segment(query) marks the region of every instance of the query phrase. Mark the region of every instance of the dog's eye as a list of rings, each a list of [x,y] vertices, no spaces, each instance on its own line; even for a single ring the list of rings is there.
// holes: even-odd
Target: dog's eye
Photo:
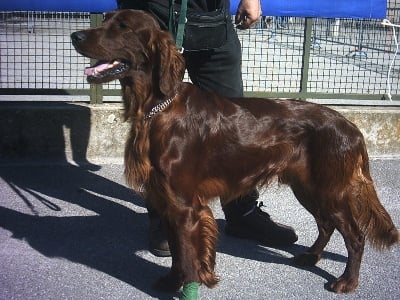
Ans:
[[[119,24],[119,28],[123,29],[127,28],[127,25],[125,23],[121,22]]]

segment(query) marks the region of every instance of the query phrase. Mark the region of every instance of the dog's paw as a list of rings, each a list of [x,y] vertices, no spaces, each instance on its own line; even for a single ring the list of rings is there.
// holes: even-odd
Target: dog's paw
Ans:
[[[154,285],[154,289],[159,291],[166,292],[175,292],[179,290],[182,286],[184,281],[180,280],[177,276],[175,276],[171,273],[167,275],[159,278]]]
[[[305,253],[295,256],[294,260],[293,260],[295,265],[303,267],[312,266],[313,266],[319,261],[320,257],[319,255],[308,253]]]
[[[356,279],[346,279],[342,277],[340,277],[327,284],[329,290],[339,294],[346,293],[350,293],[354,292],[358,285],[358,280]]]

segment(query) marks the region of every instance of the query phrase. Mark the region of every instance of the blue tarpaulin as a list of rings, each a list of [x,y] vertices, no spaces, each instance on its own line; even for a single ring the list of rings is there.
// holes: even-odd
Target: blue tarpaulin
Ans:
[[[311,17],[342,18],[369,18],[382,19],[386,17],[386,12],[387,0],[262,0],[262,7],[263,15],[274,16],[288,16]],[[238,0],[231,0],[231,10],[234,6],[236,8],[240,1]]]
[[[44,11],[67,12],[103,12],[115,9],[117,8],[116,0],[1,0],[0,7],[0,11]]]
[[[295,16],[306,17],[349,18],[371,18],[382,19],[386,17],[386,0],[262,0],[262,7],[263,15],[274,16]],[[0,7],[0,11],[58,11],[62,12],[67,11],[80,12],[78,11],[89,12],[105,12],[116,8],[116,0],[1,0]],[[231,13],[235,15],[238,4],[241,0],[231,0]]]

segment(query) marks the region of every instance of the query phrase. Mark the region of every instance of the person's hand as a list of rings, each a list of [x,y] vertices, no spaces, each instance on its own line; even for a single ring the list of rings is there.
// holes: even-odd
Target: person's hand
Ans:
[[[250,28],[253,24],[257,22],[262,13],[261,8],[260,0],[241,0],[236,13],[235,20],[235,24],[237,24],[237,28],[242,29],[246,29]]]

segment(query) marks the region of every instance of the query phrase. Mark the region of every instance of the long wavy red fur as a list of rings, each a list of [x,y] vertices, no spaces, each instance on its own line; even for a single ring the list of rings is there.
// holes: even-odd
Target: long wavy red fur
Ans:
[[[100,59],[118,58],[130,62],[130,70],[120,79],[124,103],[125,117],[131,124],[125,150],[125,175],[130,186],[143,193],[147,204],[158,212],[167,229],[172,256],[172,267],[170,273],[159,281],[158,287],[167,290],[176,290],[183,284],[195,281],[212,287],[219,281],[215,273],[216,248],[218,229],[207,202],[219,196],[226,203],[260,186],[265,186],[275,178],[291,187],[298,200],[316,219],[319,232],[316,242],[303,254],[296,257],[295,262],[302,265],[313,265],[321,258],[323,250],[335,228],[342,234],[350,257],[344,273],[328,285],[337,293],[351,292],[357,287],[360,266],[366,237],[378,249],[389,247],[399,242],[399,234],[387,212],[379,201],[369,171],[368,156],[363,136],[357,127],[338,113],[326,107],[302,101],[271,99],[228,99],[181,82],[184,74],[184,59],[175,46],[171,36],[161,30],[153,18],[144,12],[124,10],[108,14],[104,23],[97,28],[84,31],[75,36],[75,46],[80,53]],[[174,99],[171,104],[148,120],[143,117],[155,106],[168,98]]]

